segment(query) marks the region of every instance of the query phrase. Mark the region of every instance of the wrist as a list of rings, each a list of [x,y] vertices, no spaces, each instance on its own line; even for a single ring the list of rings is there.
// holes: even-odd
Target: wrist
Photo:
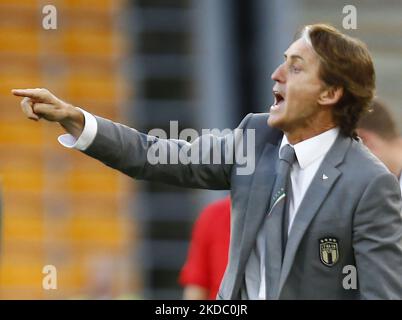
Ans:
[[[67,119],[74,122],[84,122],[84,116],[82,111],[80,111],[80,109],[72,105],[68,104],[67,107]]]
[[[85,123],[85,118],[83,112],[81,111],[77,108],[69,104],[67,104],[66,109],[66,115],[64,119],[60,121],[60,125],[70,134],[77,138],[80,136],[83,130]]]

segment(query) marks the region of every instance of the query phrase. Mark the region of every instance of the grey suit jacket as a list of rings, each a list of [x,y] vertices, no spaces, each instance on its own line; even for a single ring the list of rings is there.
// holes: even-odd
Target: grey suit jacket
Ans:
[[[283,257],[279,249],[280,235],[273,235],[277,240],[269,243],[267,248],[271,273],[267,280],[267,299],[402,299],[402,213],[401,194],[396,178],[366,149],[362,143],[340,135],[326,156],[304,197],[294,221]],[[227,145],[233,142],[233,136],[218,137],[211,135],[202,136],[191,144],[178,140],[169,140],[148,136],[128,127],[97,117],[98,132],[93,142],[84,153],[101,161],[105,164],[137,179],[151,180],[188,187],[214,189],[230,189],[232,202],[231,236],[228,265],[218,295],[219,299],[239,299],[244,280],[245,266],[256,239],[257,233],[267,211],[275,176],[275,166],[278,156],[278,150],[283,134],[267,125],[268,114],[249,114],[238,127],[242,129],[255,129],[255,170],[253,174],[239,175],[237,170],[240,164],[224,162],[229,153],[223,151],[232,150],[234,154],[245,151],[245,145],[236,144],[229,149]],[[187,164],[150,164],[147,155],[151,147],[157,146],[160,152],[170,153],[174,148],[199,151],[206,141],[209,149],[202,151],[202,157],[212,157],[212,151],[221,152],[221,164],[199,164],[191,162]],[[346,278],[353,275],[353,267],[357,272],[357,288],[344,289],[345,282],[354,283]]]

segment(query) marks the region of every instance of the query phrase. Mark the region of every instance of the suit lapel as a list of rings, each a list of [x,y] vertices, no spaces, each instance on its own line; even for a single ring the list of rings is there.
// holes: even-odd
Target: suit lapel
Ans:
[[[234,295],[239,289],[242,284],[242,277],[244,273],[246,264],[249,258],[251,251],[254,247],[257,235],[269,206],[270,198],[276,174],[275,170],[275,166],[278,155],[278,150],[279,146],[267,143],[261,155],[255,170],[249,196],[242,235],[241,245],[235,285],[236,286],[233,291]]]
[[[279,285],[278,298],[294,262],[295,255],[301,240],[312,220],[319,211],[320,207],[328,196],[333,186],[342,173],[336,167],[342,162],[351,143],[351,139],[347,138],[340,134],[332,147],[324,159],[304,197],[298,210],[289,235],[282,267]]]

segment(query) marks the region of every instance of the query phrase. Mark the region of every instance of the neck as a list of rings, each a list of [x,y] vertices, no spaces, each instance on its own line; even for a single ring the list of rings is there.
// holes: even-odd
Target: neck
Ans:
[[[286,136],[290,144],[294,145],[303,141],[309,139],[336,127],[337,126],[333,123],[328,123],[327,125],[315,126],[317,127],[311,126],[303,128],[299,128],[294,130],[284,131],[284,133]]]

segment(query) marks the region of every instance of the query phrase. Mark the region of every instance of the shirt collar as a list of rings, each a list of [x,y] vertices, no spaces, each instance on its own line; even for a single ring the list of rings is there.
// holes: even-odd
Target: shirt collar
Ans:
[[[334,143],[339,133],[339,128],[335,127],[322,133],[318,135],[293,145],[290,144],[285,134],[281,142],[280,151],[287,143],[293,147],[294,147],[297,158],[297,161],[302,170],[304,169],[314,162],[314,161],[323,156],[327,153]]]

